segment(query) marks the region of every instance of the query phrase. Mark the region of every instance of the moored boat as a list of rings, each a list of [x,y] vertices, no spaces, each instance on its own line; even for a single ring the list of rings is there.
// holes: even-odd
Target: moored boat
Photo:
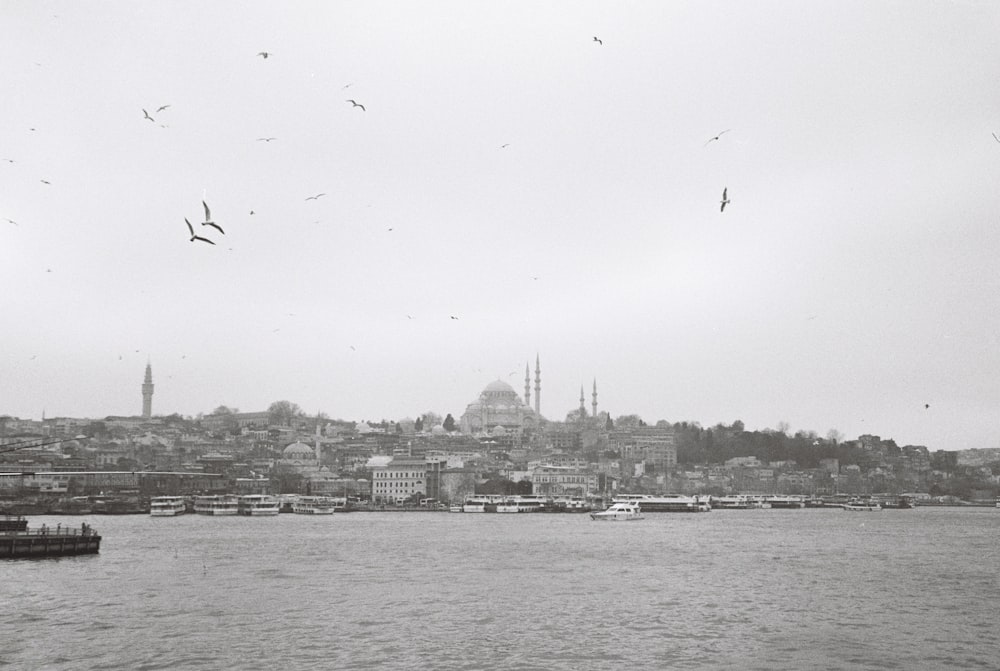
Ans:
[[[238,514],[248,516],[274,516],[279,514],[279,502],[276,497],[268,495],[244,495],[239,497],[238,502]]]
[[[194,502],[194,511],[196,514],[216,516],[230,516],[238,514],[238,497],[231,495],[214,495],[210,496],[196,496]]]
[[[322,515],[334,513],[334,501],[328,497],[316,496],[301,496],[292,503],[292,512],[296,514],[303,514]]]
[[[603,511],[590,513],[591,519],[597,521],[627,521],[640,520],[644,517],[639,504],[632,502],[617,502],[612,504],[609,508]]]
[[[854,499],[842,505],[842,509],[846,511],[857,512],[873,512],[880,511],[883,509],[878,501],[870,500]]]
[[[797,496],[782,496],[774,495],[766,498],[765,501],[770,504],[770,508],[775,509],[800,509],[805,507],[805,501],[803,497]]]
[[[187,509],[186,503],[184,497],[180,496],[159,496],[150,498],[150,516],[177,516],[186,513]]]
[[[612,503],[634,503],[639,505],[644,513],[665,512],[711,512],[710,497],[692,496],[658,496],[642,494],[623,494],[612,499]]]
[[[548,500],[548,497],[535,495],[508,496],[496,504],[496,513],[528,513],[541,512]]]

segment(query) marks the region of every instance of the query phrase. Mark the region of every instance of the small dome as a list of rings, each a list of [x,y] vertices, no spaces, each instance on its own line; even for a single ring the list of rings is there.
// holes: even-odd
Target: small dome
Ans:
[[[300,442],[296,442],[287,446],[283,451],[283,456],[286,458],[295,458],[310,457],[314,456],[314,449],[305,443]]]
[[[442,425],[437,425],[431,428],[431,434],[437,436],[446,435],[447,432]]]

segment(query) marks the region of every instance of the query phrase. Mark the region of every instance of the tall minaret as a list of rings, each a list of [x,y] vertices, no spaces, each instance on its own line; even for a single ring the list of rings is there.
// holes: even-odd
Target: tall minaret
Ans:
[[[540,405],[541,385],[539,355],[536,352],[535,388],[535,411],[536,415],[540,416]]]
[[[526,361],[525,380],[525,405],[530,408],[531,404],[530,397],[530,374],[529,365]]]
[[[592,407],[593,411],[592,416],[596,418],[597,416],[597,397],[596,376],[593,382],[592,403]]]
[[[142,387],[143,404],[142,409],[142,416],[147,419],[151,417],[152,399],[154,387],[152,380],[151,366],[149,361],[147,361],[144,380]]]
[[[584,388],[581,384],[580,408],[580,417],[581,421],[586,415],[585,402]]]

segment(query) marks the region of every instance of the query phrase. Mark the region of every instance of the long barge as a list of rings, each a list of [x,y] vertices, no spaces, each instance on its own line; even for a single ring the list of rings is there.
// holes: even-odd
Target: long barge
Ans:
[[[53,528],[47,525],[35,530],[28,529],[26,520],[23,525],[16,523],[17,529],[0,531],[0,558],[37,558],[95,554],[99,552],[101,537],[95,530],[85,523],[79,528],[64,527],[60,524]]]

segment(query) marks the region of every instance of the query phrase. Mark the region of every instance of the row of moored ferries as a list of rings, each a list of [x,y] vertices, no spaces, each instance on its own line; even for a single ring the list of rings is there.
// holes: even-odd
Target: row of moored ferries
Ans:
[[[283,505],[293,513],[314,515],[346,512],[349,508],[343,498],[316,496],[298,496],[286,501],[270,495],[215,495],[194,497],[192,511],[196,514],[216,516],[274,516],[282,512]],[[188,498],[181,496],[163,496],[150,498],[150,516],[176,516],[189,512]]]

